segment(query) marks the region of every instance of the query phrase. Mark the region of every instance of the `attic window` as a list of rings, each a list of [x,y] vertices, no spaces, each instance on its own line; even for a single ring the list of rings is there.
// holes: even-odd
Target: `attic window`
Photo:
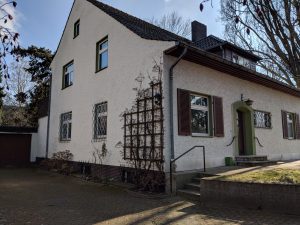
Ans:
[[[80,31],[80,20],[76,21],[76,23],[74,25],[74,38],[75,38],[79,35]]]
[[[254,62],[249,59],[247,59],[235,53],[232,53],[232,60],[233,62],[248,68],[254,70],[256,70],[256,66]]]

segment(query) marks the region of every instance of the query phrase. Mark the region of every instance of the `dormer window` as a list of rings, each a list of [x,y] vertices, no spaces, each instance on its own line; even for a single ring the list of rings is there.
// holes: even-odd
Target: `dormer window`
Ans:
[[[74,38],[75,38],[79,35],[80,31],[80,20],[76,21],[76,23],[74,25]]]
[[[232,60],[233,62],[248,68],[254,70],[256,70],[256,64],[252,61],[241,56],[233,52],[232,55]]]

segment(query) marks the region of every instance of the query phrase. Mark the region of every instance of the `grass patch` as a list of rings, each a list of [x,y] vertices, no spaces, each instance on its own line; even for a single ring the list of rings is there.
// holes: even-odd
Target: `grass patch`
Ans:
[[[240,174],[224,176],[219,177],[216,179],[230,181],[245,182],[264,183],[268,183],[289,184],[300,184],[300,170],[286,169],[275,169],[271,170],[264,170],[247,172]]]

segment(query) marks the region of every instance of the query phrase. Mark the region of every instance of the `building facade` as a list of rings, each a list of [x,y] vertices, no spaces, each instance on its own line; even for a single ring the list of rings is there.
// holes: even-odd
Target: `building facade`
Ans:
[[[132,107],[136,98],[137,77],[144,76],[146,85],[151,81],[146,78],[155,75],[153,68],[158,63],[162,68],[164,123],[164,144],[163,153],[165,165],[165,172],[169,172],[169,164],[170,160],[196,145],[203,145],[206,149],[206,161],[207,167],[223,166],[225,157],[233,157],[243,155],[267,155],[269,160],[288,160],[300,158],[300,128],[299,123],[300,103],[300,91],[256,72],[256,63],[260,58],[214,36],[207,36],[205,25],[193,21],[192,29],[193,36],[191,41],[159,28],[95,0],[75,0],[54,59],[51,66],[53,74],[52,81],[48,149],[48,157],[59,151],[71,150],[75,161],[94,163],[93,153],[105,143],[108,153],[103,162],[106,166],[127,166],[121,153],[120,144],[124,139],[123,122],[120,115],[127,109]],[[195,150],[176,163],[177,172],[201,169],[203,165],[202,151]]]

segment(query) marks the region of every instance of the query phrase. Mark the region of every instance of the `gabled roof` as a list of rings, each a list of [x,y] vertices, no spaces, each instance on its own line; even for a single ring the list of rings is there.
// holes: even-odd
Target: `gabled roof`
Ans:
[[[107,14],[112,17],[123,25],[136,34],[145,39],[165,41],[178,41],[192,44],[193,43],[189,40],[152,24],[142,20],[110,6],[96,0],[86,0]]]
[[[168,31],[145,21],[105,4],[96,0],[86,0],[107,14],[112,17],[123,25],[136,34],[145,39],[165,41],[177,41],[185,43],[199,48],[208,51],[212,49],[220,46],[227,45],[232,48],[233,48],[238,52],[257,61],[261,59],[261,58],[257,56],[250,52],[248,52],[233,44],[212,35],[211,35],[196,42],[195,43],[185,38]]]

